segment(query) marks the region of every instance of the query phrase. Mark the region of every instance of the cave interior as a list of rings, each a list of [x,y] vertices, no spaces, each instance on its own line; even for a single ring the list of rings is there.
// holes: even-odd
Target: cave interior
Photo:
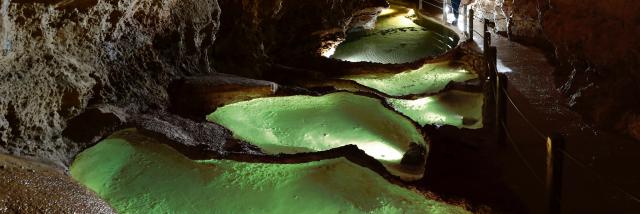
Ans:
[[[640,129],[640,39],[640,1],[624,0],[271,0],[0,0],[0,213],[458,213],[640,213]]]

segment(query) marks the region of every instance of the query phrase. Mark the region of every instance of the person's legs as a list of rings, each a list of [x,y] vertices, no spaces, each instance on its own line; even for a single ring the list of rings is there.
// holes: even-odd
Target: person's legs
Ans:
[[[451,0],[451,5],[454,15],[455,19],[453,23],[454,25],[458,22],[457,21],[459,14],[459,9],[461,1],[462,0]]]

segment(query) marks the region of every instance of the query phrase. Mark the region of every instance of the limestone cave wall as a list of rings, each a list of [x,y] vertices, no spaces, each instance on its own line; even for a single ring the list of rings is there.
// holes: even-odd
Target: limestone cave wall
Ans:
[[[71,142],[61,134],[67,125],[67,121],[82,112],[87,106],[106,103],[117,105],[132,112],[165,108],[168,101],[165,89],[169,82],[181,76],[213,72],[209,65],[212,61],[210,52],[219,26],[220,9],[217,0],[2,0],[0,15],[0,147],[11,153],[38,156],[55,160],[64,160],[76,150],[79,145]],[[86,126],[91,126],[100,121],[90,121]]]
[[[345,38],[345,32],[349,29],[366,25],[377,17],[378,12],[390,5],[384,0],[321,0],[311,1],[289,0],[226,0],[220,2],[222,10],[221,27],[216,44],[216,67],[220,72],[240,74],[244,76],[260,78],[269,77],[269,65],[311,56],[319,56],[321,51],[329,48]]]
[[[585,119],[598,125],[602,128],[621,132],[640,140],[640,84],[640,74],[637,70],[640,65],[640,42],[637,38],[640,33],[640,2],[630,0],[476,0],[477,9],[490,14],[504,14],[507,26],[503,30],[516,40],[534,44],[545,44],[543,48],[548,48],[551,55],[557,63],[557,87],[571,99],[569,105],[583,115]],[[498,24],[502,20],[495,19]],[[486,7],[491,4],[495,7]]]
[[[56,161],[62,165],[94,139],[93,133],[87,133],[87,127],[100,127],[111,122],[123,122],[121,115],[133,115],[170,110],[170,98],[167,88],[176,80],[189,76],[205,75],[218,72],[261,78],[273,75],[269,68],[272,64],[307,56],[315,56],[343,39],[348,28],[369,25],[381,9],[389,5],[385,0],[331,0],[309,1],[287,0],[34,0],[0,0],[0,152],[39,157]]]

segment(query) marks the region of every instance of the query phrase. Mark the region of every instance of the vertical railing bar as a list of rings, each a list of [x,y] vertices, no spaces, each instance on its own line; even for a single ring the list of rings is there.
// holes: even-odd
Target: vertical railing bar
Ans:
[[[563,160],[561,151],[565,150],[565,141],[563,136],[559,134],[555,133],[548,137],[546,145],[547,159],[546,190],[547,194],[548,206],[548,213],[553,214],[561,214],[561,200],[562,186],[563,164]]]

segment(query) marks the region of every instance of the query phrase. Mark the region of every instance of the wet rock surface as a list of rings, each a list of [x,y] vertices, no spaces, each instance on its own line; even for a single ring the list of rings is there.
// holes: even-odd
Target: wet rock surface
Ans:
[[[563,92],[569,99],[568,105],[580,113],[587,120],[598,125],[603,129],[614,130],[640,140],[639,117],[640,113],[639,88],[636,82],[640,81],[640,76],[637,71],[640,55],[637,51],[640,47],[640,43],[636,38],[640,32],[639,21],[640,1],[609,1],[591,0],[585,1],[571,0],[549,1],[523,0],[507,1],[495,0],[477,0],[476,6],[490,16],[504,16],[508,23],[508,33],[511,38],[525,43],[534,44],[548,50],[548,54],[556,61],[557,88]],[[485,5],[495,5],[496,10]]]
[[[170,146],[193,159],[205,159],[213,157],[219,157],[228,155],[228,153],[238,153],[250,155],[259,155],[263,153],[256,147],[245,142],[240,141],[233,138],[231,131],[217,124],[206,122],[198,122],[171,114],[160,112],[134,116],[129,126],[135,127],[138,132],[159,139],[164,143]]]
[[[171,111],[197,120],[204,120],[204,116],[219,107],[224,105],[255,98],[275,95],[279,88],[279,85],[273,82],[251,79],[225,74],[218,73],[205,76],[198,76],[183,78],[172,83],[169,87],[169,94],[171,102]]]
[[[44,164],[28,160],[0,154],[0,213],[116,213],[113,209],[93,192],[89,190],[77,183],[70,177]]]

